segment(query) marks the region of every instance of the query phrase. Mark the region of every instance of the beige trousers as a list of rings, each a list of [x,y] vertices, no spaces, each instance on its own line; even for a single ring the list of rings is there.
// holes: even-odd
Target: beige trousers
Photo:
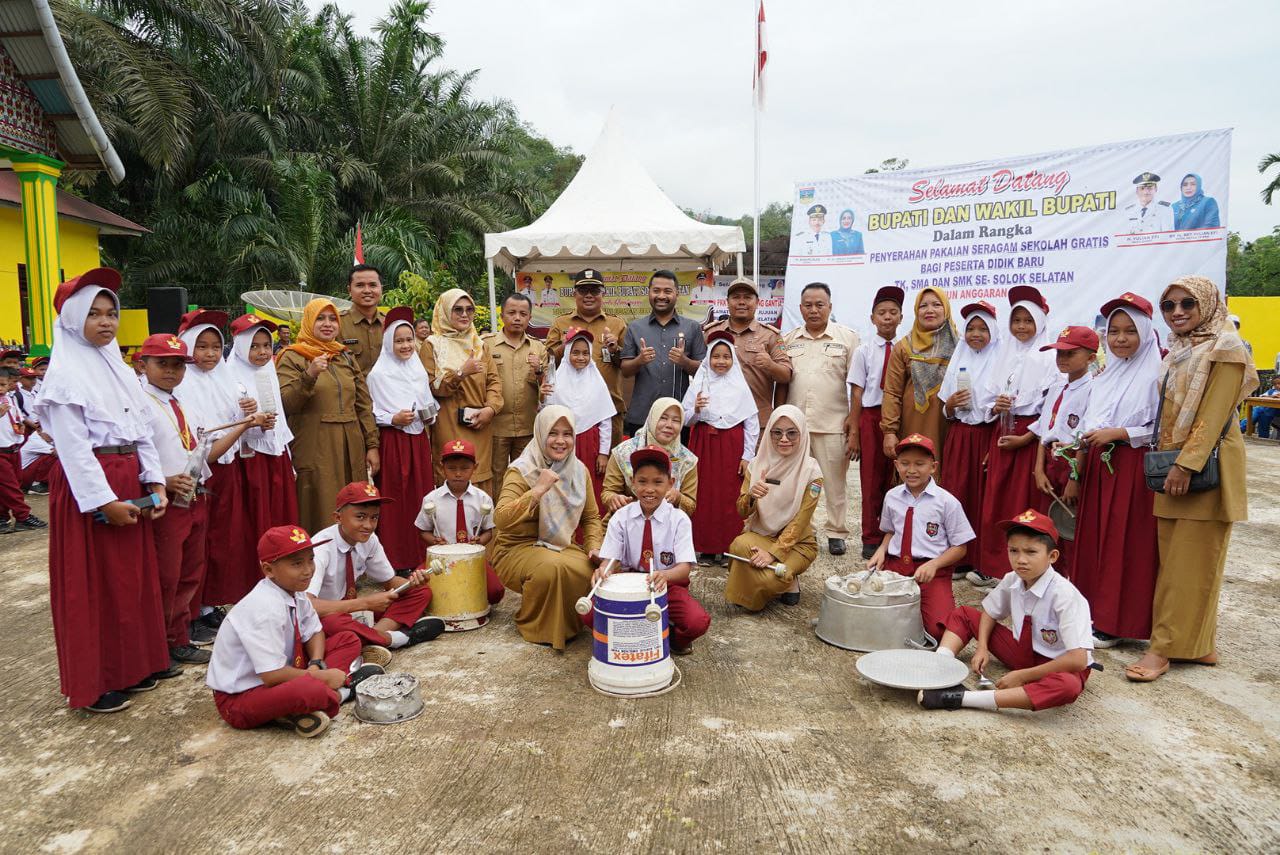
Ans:
[[[847,494],[847,478],[849,463],[843,434],[837,433],[822,434],[810,433],[810,452],[819,465],[824,479],[823,490],[827,512],[826,533],[829,538],[848,539],[850,534],[847,524],[848,507]]]

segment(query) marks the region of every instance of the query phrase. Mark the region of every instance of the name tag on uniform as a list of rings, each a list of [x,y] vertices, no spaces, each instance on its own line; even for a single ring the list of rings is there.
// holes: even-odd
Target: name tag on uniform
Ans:
[[[847,353],[847,349],[845,345],[837,342],[828,342],[823,345],[824,356],[842,356]]]
[[[360,340],[356,338],[352,338],[348,339],[343,339],[342,342],[345,345],[356,345],[360,343]]]

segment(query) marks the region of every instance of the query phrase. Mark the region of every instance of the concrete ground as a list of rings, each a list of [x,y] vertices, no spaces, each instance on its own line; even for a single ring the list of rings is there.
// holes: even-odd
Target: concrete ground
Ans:
[[[691,588],[714,616],[710,632],[680,664],[684,684],[660,698],[627,701],[600,696],[585,681],[590,645],[581,638],[563,655],[521,641],[510,620],[515,597],[510,594],[487,629],[448,636],[398,656],[394,666],[424,680],[427,715],[393,728],[361,724],[346,711],[326,735],[310,742],[278,730],[235,732],[218,719],[200,666],[138,698],[126,713],[97,717],[67,710],[59,693],[47,602],[46,535],[28,532],[0,537],[0,723],[0,851],[361,852],[377,851],[690,852],[1008,851],[1277,852],[1280,823],[1280,578],[1274,552],[1280,541],[1280,446],[1249,443],[1250,522],[1235,527],[1221,604],[1219,667],[1182,666],[1154,685],[1130,685],[1121,671],[1140,651],[1123,647],[1098,655],[1105,667],[1074,706],[1041,714],[921,711],[911,693],[869,686],[855,674],[855,654],[824,645],[812,633],[823,578],[854,563],[825,555],[804,577],[802,604],[751,615],[724,604],[722,568],[700,569]],[[980,596],[968,583],[956,582],[959,599],[973,603]]]

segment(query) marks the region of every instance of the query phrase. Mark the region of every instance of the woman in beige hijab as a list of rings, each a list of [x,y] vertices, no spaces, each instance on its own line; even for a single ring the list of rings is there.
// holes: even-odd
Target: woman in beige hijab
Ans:
[[[1218,601],[1232,524],[1247,519],[1245,453],[1237,419],[1237,407],[1257,386],[1258,378],[1246,348],[1228,318],[1223,297],[1210,279],[1187,275],[1170,284],[1161,296],[1160,309],[1171,332],[1160,381],[1163,392],[1157,426],[1159,450],[1179,450],[1175,465],[1165,481],[1165,492],[1154,496],[1160,561],[1153,606],[1153,623],[1149,651],[1125,670],[1126,677],[1135,682],[1152,682],[1168,672],[1171,661],[1213,665],[1218,661],[1215,640]],[[1203,469],[1215,447],[1219,447],[1219,483],[1216,488],[1198,492],[1189,491],[1190,477]]]
[[[731,558],[725,593],[727,601],[757,612],[778,596],[786,606],[799,602],[799,577],[817,557],[818,549],[812,518],[823,484],[821,469],[809,453],[810,440],[804,413],[792,404],[775,408],[769,420],[756,457],[751,461],[737,504],[739,514],[746,522],[743,532],[731,544],[729,553],[751,559],[747,562]],[[786,572],[779,578],[773,565],[783,564]]]
[[[440,412],[431,432],[436,485],[445,482],[440,452],[447,443],[460,438],[475,444],[477,466],[472,482],[479,488],[495,496],[492,470],[493,418],[503,407],[500,378],[489,350],[474,328],[475,302],[462,289],[451,289],[440,296],[433,310],[431,322],[433,332],[420,348],[420,358],[431,380],[431,390],[440,406]]]

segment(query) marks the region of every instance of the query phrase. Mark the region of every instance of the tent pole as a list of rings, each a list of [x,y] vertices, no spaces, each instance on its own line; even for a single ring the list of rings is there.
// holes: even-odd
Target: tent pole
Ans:
[[[743,262],[743,253],[740,252],[736,254],[737,273],[737,277],[740,278],[743,276],[742,270]]]
[[[495,333],[498,329],[497,322],[496,289],[495,290],[494,268],[494,263],[492,258],[487,258],[488,290],[490,313],[490,331]]]

